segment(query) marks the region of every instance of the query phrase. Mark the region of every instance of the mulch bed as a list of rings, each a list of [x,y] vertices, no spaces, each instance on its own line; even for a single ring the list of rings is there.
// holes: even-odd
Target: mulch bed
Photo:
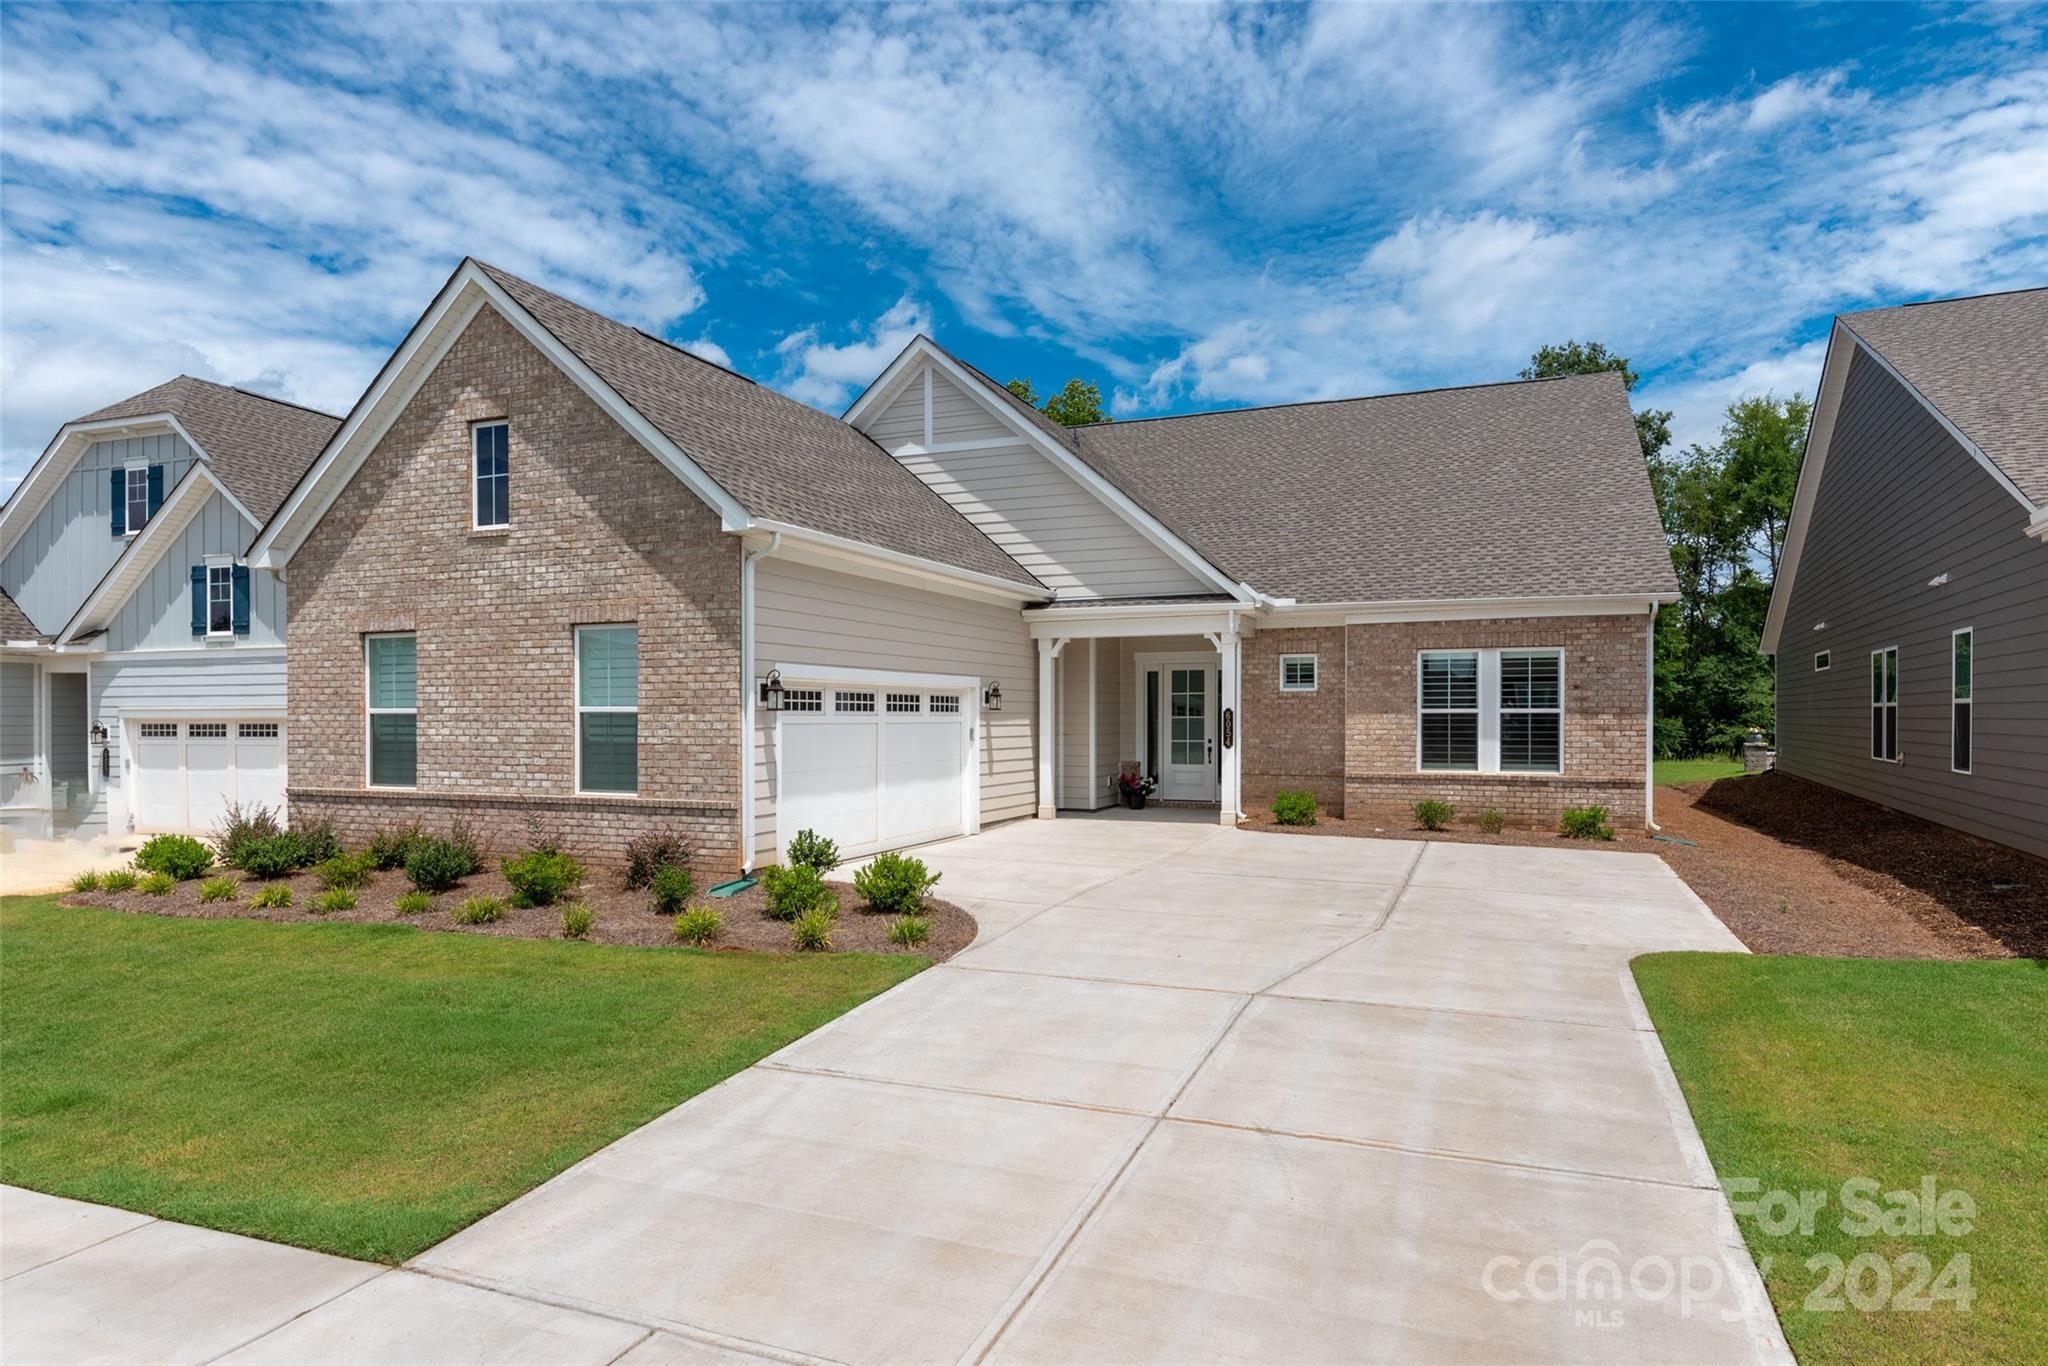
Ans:
[[[1656,816],[1663,834],[1693,841],[1689,846],[1624,831],[1612,842],[1568,840],[1553,832],[1512,828],[1491,836],[1466,826],[1432,833],[1415,826],[1325,819],[1315,827],[1282,827],[1263,814],[1246,820],[1245,827],[1303,835],[1356,836],[1647,853],[1663,858],[1750,949],[1757,952],[1855,957],[1965,958],[2048,957],[2048,863],[1788,775],[1769,774],[1658,788]]]
[[[183,882],[162,897],[139,891],[66,894],[62,904],[196,918],[238,918],[291,922],[401,923],[431,931],[532,938],[563,939],[562,903],[546,907],[512,908],[510,888],[500,871],[492,870],[463,879],[456,889],[438,896],[433,911],[407,916],[394,910],[394,899],[413,888],[402,871],[379,872],[357,890],[357,907],[320,916],[307,909],[324,889],[307,873],[278,881],[294,890],[294,906],[282,909],[254,908],[247,900],[264,883],[227,871],[242,882],[235,901],[201,903],[198,880]],[[916,954],[942,962],[969,945],[978,931],[972,915],[952,903],[929,897],[924,899],[931,937],[918,949],[904,949],[886,939],[894,917],[867,912],[850,882],[830,881],[842,907],[832,935],[832,951]],[[590,874],[575,898],[595,915],[587,942],[647,946],[676,946],[672,917],[654,914],[645,891],[623,889],[615,873],[599,869]],[[710,906],[724,913],[724,927],[709,949],[793,952],[789,924],[766,916],[766,897],[759,885],[730,898],[699,897],[694,904]],[[471,896],[496,896],[508,907],[503,919],[486,925],[461,925],[452,912]]]

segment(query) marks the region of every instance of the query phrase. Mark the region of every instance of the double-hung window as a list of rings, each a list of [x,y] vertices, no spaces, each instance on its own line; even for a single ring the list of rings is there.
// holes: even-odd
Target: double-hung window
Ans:
[[[505,421],[478,424],[472,427],[473,461],[473,525],[477,530],[509,527],[509,426]]]
[[[130,465],[125,470],[125,526],[127,534],[132,535],[138,533],[148,521],[150,513],[149,500],[149,468],[145,465]]]
[[[206,636],[211,637],[232,637],[234,633],[234,570],[231,562],[209,558],[205,566],[206,584]]]
[[[1317,688],[1317,656],[1313,654],[1285,654],[1280,657],[1280,687],[1282,692],[1314,692]]]
[[[1563,770],[1562,652],[1555,649],[1499,650],[1422,651],[1418,659],[1418,768],[1424,771],[1511,772],[1557,773]]]
[[[1871,653],[1871,757],[1883,761],[1897,761],[1898,755],[1897,699],[1898,695],[1898,651],[1895,646]]]
[[[578,791],[631,794],[637,792],[637,674],[638,638],[636,625],[581,626],[575,629]]]
[[[365,637],[367,760],[368,786],[409,788],[417,786],[417,637],[412,633],[372,634]]]
[[[1965,628],[1952,632],[1952,771],[1968,774],[1972,769],[1973,629]]]

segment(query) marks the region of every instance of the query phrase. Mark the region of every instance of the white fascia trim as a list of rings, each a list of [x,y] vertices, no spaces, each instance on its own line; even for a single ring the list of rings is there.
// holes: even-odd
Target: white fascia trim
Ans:
[[[893,683],[909,687],[961,690],[978,689],[981,681],[978,676],[956,675],[781,662],[772,666],[784,681],[885,685]]]
[[[235,719],[240,718],[268,719],[286,717],[287,709],[284,704],[236,704],[229,706],[181,703],[124,707],[121,715],[123,724],[130,724],[162,717],[194,717]]]
[[[260,656],[286,654],[286,646],[278,644],[221,644],[210,647],[180,647],[123,651],[98,651],[102,663],[117,664],[129,661],[145,662],[191,660],[205,658],[217,658],[225,654]]]
[[[205,505],[201,489],[222,495],[252,529],[258,521],[212,472],[204,460],[195,460],[141,531],[130,540],[116,560],[54,640],[59,647],[72,643],[80,632],[103,628]],[[218,554],[232,563],[238,562],[232,551]]]
[[[1233,629],[1246,636],[1254,633],[1253,618],[1249,611],[1230,604],[1219,604],[1207,614],[1158,617],[1099,617],[1077,621],[1065,613],[1024,613],[1029,635],[1036,640],[1064,640],[1123,637],[1139,638],[1218,634]]]
[[[1240,604],[1215,601],[1185,603],[1072,605],[1077,599],[1059,599],[1062,605],[1056,609],[1033,614],[1050,619],[1071,621],[1114,617],[1137,618],[1160,616],[1211,614],[1231,610]]]
[[[1779,569],[1759,646],[1759,654],[1776,655],[1779,649],[1792,589],[1853,357],[1860,349],[1912,398],[2007,492],[2031,514],[2025,534],[2048,539],[2048,508],[2037,507],[1989,457],[1872,345],[1838,317],[1829,341],[1820,394],[1810,424],[1805,457],[1798,480]]]
[[[619,395],[471,261],[466,259],[385,365],[337,433],[250,550],[250,563],[269,570],[283,567],[445,355],[487,303],[510,324],[720,516],[723,530],[742,531],[750,524],[744,508],[681,449]]]
[[[60,429],[0,511],[0,555],[4,555],[86,449],[99,440],[170,433],[177,435],[203,461],[209,457],[174,415],[168,413],[67,424]]]
[[[1245,588],[1230,579],[1109,481],[1063,446],[990,395],[982,381],[965,371],[930,340],[919,335],[843,415],[848,424],[858,426],[860,417],[873,409],[875,401],[893,388],[896,379],[915,358],[936,366],[998,420],[1051,459],[1054,464],[1123,519],[1182,568],[1242,602],[1252,601]]]
[[[1611,595],[1574,595],[1303,604],[1267,608],[1270,625],[1276,629],[1299,624],[1368,624],[1526,617],[1555,617],[1640,614],[1678,599],[1675,593]]]
[[[936,587],[961,591],[972,590],[976,596],[991,593],[1021,601],[1046,601],[1053,597],[1048,590],[1024,586],[1007,580],[804,527],[772,520],[755,520],[748,523],[747,530],[781,534],[787,543],[813,549],[856,573],[864,569],[909,575],[928,580]]]

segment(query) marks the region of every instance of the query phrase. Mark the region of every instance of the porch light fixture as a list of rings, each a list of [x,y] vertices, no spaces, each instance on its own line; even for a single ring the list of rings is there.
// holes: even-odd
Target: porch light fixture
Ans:
[[[1001,687],[998,683],[992,683],[984,692],[983,703],[986,710],[993,712],[1001,712],[1003,708]]]
[[[785,691],[778,670],[771,670],[760,687],[760,700],[767,711],[774,712],[782,709]]]

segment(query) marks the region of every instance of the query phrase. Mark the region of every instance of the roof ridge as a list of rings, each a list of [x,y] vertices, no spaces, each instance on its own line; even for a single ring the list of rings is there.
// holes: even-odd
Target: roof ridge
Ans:
[[[1945,304],[1969,302],[2034,293],[2048,292],[2048,285],[2035,285],[2002,290],[1983,291],[1978,293],[1938,298],[1914,300],[1901,304],[1890,304],[1840,313],[1838,317],[1856,317],[1870,314]]]
[[[624,328],[693,361],[758,387],[761,381],[729,366],[720,364],[689,350],[681,344],[621,320],[514,272],[472,256],[468,258],[487,271],[510,278],[614,325]]]
[[[1564,375],[1542,376],[1395,391],[1386,393],[1313,400],[1302,400],[1136,418],[1117,418],[1101,423],[1067,429],[1082,434],[1098,427],[1124,426],[1207,417],[1267,412],[1294,408],[1328,406],[1485,389],[1533,385],[1597,377],[1610,374],[1620,375],[1618,371],[1595,371]]]

